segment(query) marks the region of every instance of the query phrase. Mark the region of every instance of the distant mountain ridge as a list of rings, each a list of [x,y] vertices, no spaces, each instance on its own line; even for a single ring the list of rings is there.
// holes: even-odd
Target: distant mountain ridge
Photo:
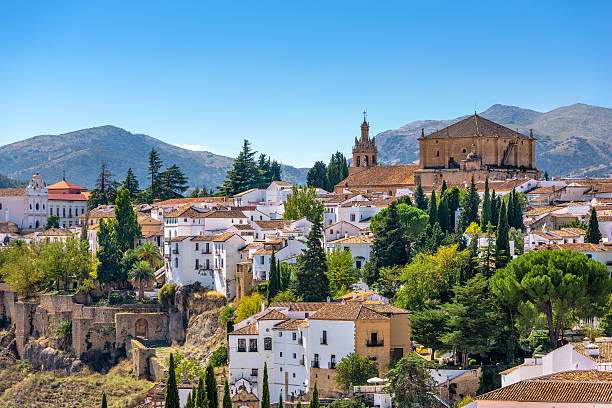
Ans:
[[[612,172],[612,109],[583,104],[580,103],[555,109],[548,112],[539,112],[514,106],[496,104],[478,115],[526,134],[532,129],[536,138],[536,166],[541,170],[546,170],[550,175],[561,176],[609,176]],[[384,164],[409,164],[418,161],[419,155],[418,138],[423,127],[426,135],[467,117],[466,116],[445,120],[423,120],[411,122],[397,129],[384,131],[375,136],[379,152],[379,161]]]
[[[0,172],[11,178],[28,180],[34,172],[39,171],[45,181],[51,183],[60,181],[64,172],[68,180],[91,189],[96,181],[101,161],[106,161],[116,180],[124,180],[127,169],[131,166],[142,188],[148,186],[147,176],[148,154],[153,147],[157,150],[166,167],[175,164],[181,168],[189,178],[189,185],[210,188],[220,186],[233,162],[232,158],[205,151],[194,151],[175,146],[144,134],[135,134],[114,126],[107,125],[56,135],[40,135],[0,147]],[[282,179],[294,183],[305,184],[307,169],[282,165]]]

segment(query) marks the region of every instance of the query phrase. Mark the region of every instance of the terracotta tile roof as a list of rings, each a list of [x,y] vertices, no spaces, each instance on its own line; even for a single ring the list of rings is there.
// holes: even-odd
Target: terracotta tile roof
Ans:
[[[257,320],[287,320],[288,316],[285,315],[275,309],[270,309],[261,315],[255,318]]]
[[[378,313],[371,308],[360,303],[348,303],[344,304],[338,303],[328,303],[308,318],[312,320],[343,320],[347,321],[366,320],[382,320],[389,319],[385,316]]]
[[[41,236],[45,237],[46,236],[68,236],[73,235],[73,232],[67,229],[63,228],[51,228],[42,232],[37,236]]]
[[[529,195],[550,194],[560,191],[566,188],[566,186],[550,186],[548,187],[540,187],[528,192],[527,194]]]
[[[340,206],[344,208],[357,207],[387,207],[395,199],[385,199],[379,198],[374,200],[362,201],[351,201],[343,204]]]
[[[87,189],[83,187],[67,181],[66,180],[62,180],[62,181],[52,184],[47,187],[48,191],[55,190],[63,190],[67,189],[72,190],[87,191]]]
[[[0,197],[18,197],[25,196],[26,192],[25,188],[2,188],[4,189],[0,189]]]
[[[575,238],[578,236],[577,235],[569,231],[561,230],[548,230],[547,232],[552,235],[569,238]]]
[[[574,348],[574,350],[584,355],[593,360],[601,363],[605,363],[612,362],[612,342],[607,341],[601,342],[595,341],[597,342],[590,343],[598,346],[598,357],[594,358],[586,354],[585,347],[583,342],[573,342],[571,343]]]
[[[349,188],[354,188],[398,185],[407,186],[414,186],[414,171],[420,168],[416,165],[389,165],[387,166],[378,166],[370,167],[351,175],[336,185],[336,187]]]
[[[155,219],[148,214],[144,214],[140,213],[137,216],[137,220],[140,225],[151,225],[160,226],[161,222]]]
[[[592,370],[588,371],[567,371],[518,382],[498,389],[476,397],[476,400],[510,401],[517,402],[554,402],[577,403],[612,403],[612,372]]]
[[[230,203],[234,201],[230,198],[226,197],[201,197],[193,198],[187,197],[189,198],[177,198],[156,202],[154,204],[155,206],[174,205],[180,204],[201,203]]]
[[[0,233],[17,233],[19,228],[18,228],[17,224],[9,221],[0,221]]]
[[[274,308],[282,307],[283,308],[287,308],[291,311],[296,311],[313,312],[318,310],[329,303],[325,302],[274,302],[269,305],[269,307]]]
[[[181,242],[188,238],[192,237],[190,236],[178,236],[171,239],[170,242]]]
[[[349,194],[331,194],[323,196],[319,196],[318,198],[322,200],[325,204],[338,204],[357,196],[359,194],[351,193]]]
[[[257,335],[258,333],[257,322],[253,322],[248,325],[236,330],[232,331],[229,335]]]
[[[556,237],[545,232],[540,230],[535,230],[530,232],[534,235],[536,235],[549,240],[558,240],[561,238],[557,237]]]
[[[580,228],[571,227],[567,227],[562,229],[571,232],[575,234],[582,235],[586,235],[586,231]]]
[[[248,224],[238,224],[231,226],[239,230],[254,230],[253,227]]]
[[[216,235],[200,235],[194,236],[191,240],[191,241],[198,242],[224,242],[226,241],[236,234],[229,232],[231,233],[224,233]]]
[[[231,398],[232,402],[259,402],[259,399],[252,393],[243,390],[238,393],[234,394]]]
[[[253,221],[253,223],[257,225],[259,228],[264,229],[284,229],[288,227],[294,221],[292,220],[270,220],[266,221]]]
[[[612,244],[606,243],[603,246],[603,251],[598,244],[584,243],[566,243],[564,244],[542,244],[535,247],[534,250],[567,250],[583,252],[593,252],[608,251],[612,251]]]
[[[84,193],[73,194],[65,193],[67,194],[59,193],[49,193],[48,196],[48,200],[51,201],[87,201],[87,197]]]
[[[253,253],[253,255],[271,255],[274,251],[275,253],[274,249],[270,248],[262,248]]]
[[[100,205],[89,212],[89,219],[106,218],[115,218],[115,213],[113,205]],[[81,218],[85,218],[85,214],[78,217]]]
[[[280,180],[276,180],[271,182],[280,186],[291,186],[294,184],[284,181]]]
[[[274,329],[291,330],[297,330],[300,325],[303,321],[304,320],[294,319],[291,318],[282,322],[278,323],[274,326]]]
[[[247,218],[243,212],[242,211],[224,210],[216,210],[209,212],[207,216],[204,218]]]
[[[608,193],[612,193],[612,183],[608,182],[609,183],[602,183],[593,185],[593,186],[586,192],[591,194]]]
[[[370,244],[374,241],[373,237],[361,236],[350,236],[331,241],[329,241],[328,244]]]
[[[367,303],[367,307],[379,313],[402,314],[411,314],[411,312],[407,310],[397,307],[391,304],[385,303],[380,303],[376,304],[372,303]]]
[[[553,211],[561,209],[563,207],[557,206],[536,206],[532,207],[528,207],[524,213],[522,214],[525,216],[534,216],[541,215],[552,212]]]
[[[518,136],[519,139],[528,139],[529,137],[523,134],[496,123],[478,115],[474,114],[462,120],[442,129],[425,136],[425,139],[438,138],[453,138],[468,137],[470,138],[474,136],[487,137],[514,138]]]

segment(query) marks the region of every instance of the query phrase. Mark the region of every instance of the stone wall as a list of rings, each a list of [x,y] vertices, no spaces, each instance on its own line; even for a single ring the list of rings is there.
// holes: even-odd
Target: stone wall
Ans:
[[[143,345],[140,341],[132,339],[131,342],[131,347],[133,366],[133,372],[137,379],[155,379],[155,374],[153,366],[152,358],[156,356],[155,348],[149,348]]]
[[[116,336],[116,347],[120,348],[124,346],[129,347],[128,342],[133,338],[141,337],[150,341],[167,341],[169,332],[168,327],[168,315],[165,313],[130,313],[123,312],[115,314]]]
[[[73,319],[72,326],[72,339],[73,349],[77,357],[87,360],[87,357],[94,356],[94,353],[113,353],[120,347],[116,343],[116,336],[115,323],[111,322],[96,322],[91,319],[83,318]]]

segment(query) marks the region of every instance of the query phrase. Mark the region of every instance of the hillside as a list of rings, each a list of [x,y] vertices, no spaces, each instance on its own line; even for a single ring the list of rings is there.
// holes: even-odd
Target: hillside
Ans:
[[[3,175],[0,174],[0,188],[13,188],[22,187],[27,185],[27,183],[23,181],[12,179]]]
[[[0,147],[0,168],[4,174],[12,178],[27,180],[38,170],[48,184],[61,180],[64,171],[68,180],[91,189],[95,183],[101,161],[105,160],[117,180],[123,180],[128,167],[132,167],[142,187],[147,185],[148,152],[153,148],[157,149],[166,167],[176,163],[189,177],[189,186],[204,186],[208,188],[220,186],[233,162],[232,158],[203,151],[194,151],[181,148],[143,134],[135,134],[114,126],[101,126],[58,135],[41,135]],[[288,166],[282,166],[282,179],[294,183],[304,183],[307,170]]]
[[[536,139],[536,164],[539,169],[548,171],[550,175],[579,176],[609,176],[612,172],[612,109],[582,104],[576,104],[555,109],[544,113],[518,107],[497,104],[484,111],[480,115],[495,122],[527,134],[532,128]],[[418,161],[419,152],[417,139],[423,127],[426,134],[445,127],[464,118],[463,116],[454,119],[442,120],[424,120],[412,122],[394,130],[388,130],[380,133],[375,137],[379,148],[379,161],[386,164],[406,164]]]

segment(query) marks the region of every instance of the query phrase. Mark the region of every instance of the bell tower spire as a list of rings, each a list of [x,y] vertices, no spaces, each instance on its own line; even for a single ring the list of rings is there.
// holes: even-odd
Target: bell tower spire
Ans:
[[[361,142],[365,142],[369,141],[369,127],[370,127],[367,121],[367,111],[364,110],[363,115],[364,115],[364,119],[361,125]]]
[[[359,139],[355,138],[355,144],[353,148],[353,159],[351,167],[349,169],[349,175],[362,170],[368,167],[376,166],[378,164],[377,155],[377,148],[375,142],[375,138],[369,138],[369,132],[370,126],[367,120],[367,111],[363,111],[363,121],[361,125],[361,135]]]

